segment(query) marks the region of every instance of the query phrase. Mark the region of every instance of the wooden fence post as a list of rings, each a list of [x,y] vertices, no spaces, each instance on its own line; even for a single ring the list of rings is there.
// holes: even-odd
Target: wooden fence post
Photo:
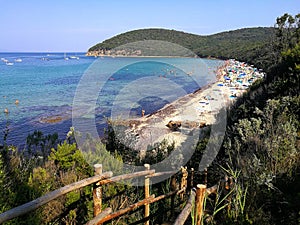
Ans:
[[[145,177],[145,199],[149,198],[150,196],[150,179],[149,177]],[[149,204],[145,204],[145,208],[144,217],[147,218],[150,216],[150,206]],[[150,170],[150,165],[148,164],[144,164],[145,170]],[[143,224],[148,225],[150,225],[149,220],[148,220]]]
[[[175,196],[177,195],[173,195],[172,197],[171,195],[171,218],[175,217],[174,216],[175,202]],[[176,178],[175,176],[172,176],[171,181],[171,191],[175,191],[177,189]]]
[[[95,183],[93,189],[93,194],[94,212],[94,217],[95,217],[101,213],[102,209],[102,187],[97,183]],[[102,173],[102,164],[95,164],[94,167],[94,171],[95,175],[101,175]]]
[[[194,185],[194,168],[191,168],[190,181],[190,188],[188,189],[192,189]]]
[[[206,189],[206,185],[204,185],[198,184],[197,187],[196,191],[195,208],[194,216],[196,224],[196,225],[200,225],[201,223],[203,211],[203,204],[205,196]]]
[[[187,185],[187,180],[188,176],[187,167],[181,167],[182,176],[181,180],[180,189],[183,189],[185,187],[186,189]],[[180,195],[181,200],[185,199],[184,198],[185,191],[184,193],[183,191]]]

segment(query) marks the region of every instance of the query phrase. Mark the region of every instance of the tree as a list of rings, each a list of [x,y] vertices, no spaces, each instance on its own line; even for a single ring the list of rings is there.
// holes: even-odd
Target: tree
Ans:
[[[45,135],[40,131],[37,130],[33,132],[34,133],[28,135],[26,141],[26,151],[28,152],[29,156],[29,157],[34,156],[36,157],[41,156],[43,160],[44,164],[47,159],[47,158],[51,151],[51,148],[55,148],[58,143],[59,142],[57,133]]]

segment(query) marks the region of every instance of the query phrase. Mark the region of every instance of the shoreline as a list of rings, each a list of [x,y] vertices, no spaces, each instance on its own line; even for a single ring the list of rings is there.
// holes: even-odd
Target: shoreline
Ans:
[[[153,113],[144,116],[140,118],[130,119],[126,121],[118,121],[119,125],[123,125],[128,127],[124,135],[138,137],[134,149],[141,152],[145,152],[149,145],[153,145],[162,141],[165,139],[170,143],[174,143],[176,148],[181,145],[195,129],[200,129],[211,124],[215,123],[215,115],[219,113],[219,110],[230,105],[249,88],[254,81],[264,77],[264,73],[243,62],[240,62],[232,59],[224,62],[224,64],[219,67],[216,73],[216,81],[205,86],[172,102],[167,104],[162,108]],[[171,121],[176,121],[180,123],[180,128],[173,130],[167,127],[167,124]]]
[[[205,59],[216,60],[220,60],[224,61],[224,59],[222,58],[212,57],[210,56],[202,57],[195,54],[193,57],[191,56],[172,56],[168,55],[164,56],[160,55],[156,56],[150,55],[149,56],[145,55],[112,55],[96,54],[91,53],[90,55],[88,51],[85,55],[87,57],[92,57],[99,58],[104,57],[113,58],[198,58]]]

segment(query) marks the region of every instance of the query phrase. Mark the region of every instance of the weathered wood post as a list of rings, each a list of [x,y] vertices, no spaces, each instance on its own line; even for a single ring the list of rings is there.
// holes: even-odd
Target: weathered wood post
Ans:
[[[171,198],[171,216],[173,219],[174,215],[175,203],[175,199],[176,195],[172,195]],[[171,181],[171,191],[175,191],[177,189],[176,178],[175,176],[172,176]]]
[[[149,198],[150,196],[150,179],[149,177],[145,177],[145,199]],[[150,216],[150,206],[149,204],[145,204],[145,210],[144,217],[147,218]],[[148,164],[144,164],[145,170],[150,170],[150,165]],[[149,221],[148,219],[145,223],[145,225],[150,225]]]
[[[194,216],[196,224],[196,225],[200,225],[201,223],[203,211],[203,204],[205,196],[206,190],[206,185],[198,184],[197,187],[196,191],[195,208]]]
[[[187,180],[188,176],[187,167],[181,167],[182,176],[181,180],[180,189],[186,188],[187,186]],[[184,196],[185,192],[182,192],[180,195],[180,197],[182,201],[184,200]]]
[[[95,183],[93,189],[93,194],[94,212],[94,217],[95,217],[101,213],[102,207],[102,187],[97,183]],[[102,173],[102,164],[95,164],[94,167],[94,174],[97,175],[101,175]]]
[[[188,189],[192,189],[194,185],[194,168],[191,168],[190,181],[190,188]]]

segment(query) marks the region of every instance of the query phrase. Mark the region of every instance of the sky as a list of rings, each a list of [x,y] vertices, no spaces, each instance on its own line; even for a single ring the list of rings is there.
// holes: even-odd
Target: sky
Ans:
[[[13,52],[85,52],[94,45],[118,34],[137,29],[148,28],[161,28],[172,29],[202,35],[214,34],[219,32],[249,27],[269,27],[274,26],[276,18],[286,13],[293,15],[300,13],[300,0],[253,0],[249,1],[243,0],[50,0],[0,0],[0,52],[8,51]]]

